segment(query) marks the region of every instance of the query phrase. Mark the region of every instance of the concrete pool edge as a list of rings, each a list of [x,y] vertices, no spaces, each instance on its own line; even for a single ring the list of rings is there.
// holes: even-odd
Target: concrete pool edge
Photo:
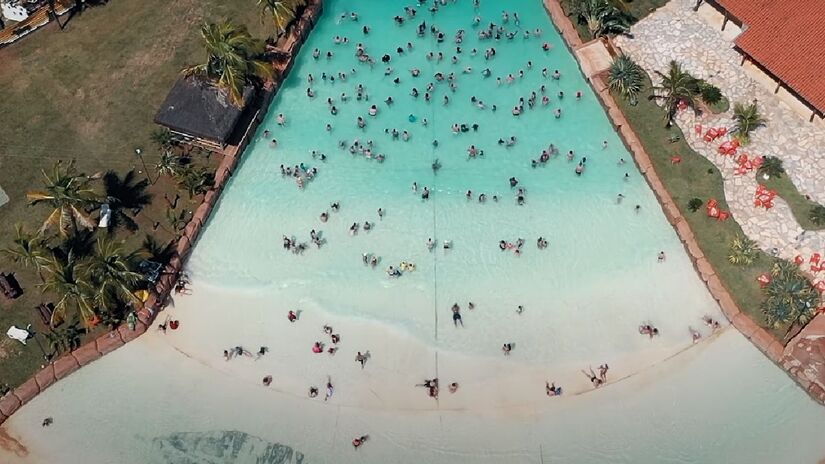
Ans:
[[[804,329],[784,346],[764,329],[760,327],[746,314],[741,311],[710,263],[705,257],[689,225],[676,205],[666,187],[660,180],[644,147],[620,108],[616,104],[602,75],[599,74],[585,78],[599,98],[608,116],[633,157],[634,161],[657,199],[667,219],[680,239],[697,273],[732,325],[770,360],[784,371],[813,399],[825,406],[825,389],[815,381],[810,380],[804,373],[805,369],[794,354],[793,347],[807,336]],[[545,9],[572,54],[581,65],[579,56],[574,51],[584,45],[571,20],[564,12],[558,0],[542,0]],[[821,313],[813,320],[825,318]]]
[[[85,343],[77,349],[57,358],[0,399],[0,426],[24,405],[58,381],[68,376],[82,367],[121,347],[145,333],[157,315],[164,307],[187,258],[240,160],[251,133],[255,131],[261,121],[259,115],[266,112],[275,94],[287,77],[297,54],[323,11],[323,0],[307,0],[304,12],[296,21],[279,51],[287,55],[286,61],[272,63],[278,73],[275,80],[266,84],[263,90],[266,94],[260,108],[247,129],[239,145],[223,154],[223,159],[216,170],[214,185],[206,194],[176,243],[175,255],[163,270],[162,275],[143,307],[136,311],[137,320],[133,329],[125,323],[113,330]]]

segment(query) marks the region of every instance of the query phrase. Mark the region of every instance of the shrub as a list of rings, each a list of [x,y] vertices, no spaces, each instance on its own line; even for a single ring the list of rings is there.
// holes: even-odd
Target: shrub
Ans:
[[[825,206],[821,205],[816,205],[810,209],[809,214],[809,218],[812,223],[818,226],[825,226]]]
[[[763,290],[766,298],[761,305],[761,309],[766,318],[767,323],[775,328],[788,324],[788,333],[796,325],[804,325],[810,321],[819,302],[819,294],[808,279],[802,274],[797,266],[787,261],[777,261],[771,271],[772,279]]]
[[[703,201],[699,198],[692,198],[688,203],[688,209],[692,212],[697,212],[702,206],[703,205]]]
[[[762,176],[780,178],[783,173],[785,173],[782,160],[774,156],[767,156],[763,161],[762,165],[758,169],[758,174]]]
[[[704,102],[709,105],[714,105],[722,101],[723,97],[721,90],[717,87],[703,80],[704,81],[700,81],[699,89],[701,97]]]
[[[743,235],[739,235],[733,239],[730,245],[730,254],[728,255],[728,259],[731,264],[738,265],[748,266],[752,264],[758,255],[759,249],[756,242]]]
[[[636,105],[638,101],[638,95],[643,88],[645,77],[644,72],[640,66],[636,63],[627,55],[620,55],[614,60],[609,69],[608,80],[608,84],[611,90],[618,92],[623,97],[629,101],[632,105]]]

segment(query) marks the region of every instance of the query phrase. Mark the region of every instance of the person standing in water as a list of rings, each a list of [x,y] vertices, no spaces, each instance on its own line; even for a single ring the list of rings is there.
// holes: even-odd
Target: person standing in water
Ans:
[[[459,306],[456,302],[452,307],[453,318],[454,324],[457,328],[459,322],[463,328],[463,323],[462,318],[460,312],[460,308]]]
[[[325,402],[329,400],[333,396],[334,392],[334,387],[332,383],[331,382],[331,377],[328,377],[328,380],[326,384],[326,394],[324,400]]]

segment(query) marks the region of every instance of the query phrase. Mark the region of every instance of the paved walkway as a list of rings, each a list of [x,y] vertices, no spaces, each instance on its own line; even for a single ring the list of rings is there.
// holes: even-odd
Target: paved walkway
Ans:
[[[2,206],[6,204],[9,200],[9,198],[2,188],[0,188],[0,206]]]
[[[756,98],[761,112],[767,120],[767,126],[756,130],[751,137],[751,145],[737,153],[778,157],[783,160],[788,175],[799,190],[821,204],[825,204],[825,128],[810,123],[788,107],[773,94],[747,75],[740,65],[741,57],[719,30],[706,23],[692,9],[694,0],[673,0],[632,27],[634,38],[619,37],[614,42],[635,60],[655,79],[654,70],[665,71],[670,60],[678,60],[687,71],[716,85],[731,102],[749,102]],[[716,165],[722,173],[727,201],[733,215],[748,236],[757,241],[763,249],[790,260],[800,254],[806,257],[815,252],[825,252],[825,231],[807,232],[800,238],[802,230],[786,202],[777,197],[771,210],[754,207],[754,198],[758,183],[754,175],[735,175],[736,163],[734,157],[719,155],[717,148],[727,137],[707,144],[694,130],[696,123],[705,127],[732,127],[732,110],[725,114],[694,116],[691,111],[680,112],[676,121],[683,130],[691,147]]]

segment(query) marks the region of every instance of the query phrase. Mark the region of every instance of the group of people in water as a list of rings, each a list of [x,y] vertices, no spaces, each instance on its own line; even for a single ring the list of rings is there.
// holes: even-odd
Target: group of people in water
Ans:
[[[426,389],[428,396],[432,398],[437,400],[439,395],[439,378],[434,378],[432,379],[425,379],[423,383],[414,385],[417,387],[422,387]],[[452,394],[457,392],[459,388],[459,384],[457,382],[453,382],[448,385],[448,391]]]
[[[306,75],[306,96],[311,99],[318,97],[313,87],[317,84],[332,86],[338,83],[347,83],[349,78],[359,74],[358,65],[368,66],[371,71],[376,64],[378,55],[372,55],[365,42],[351,41],[347,36],[339,34],[332,37],[333,47],[349,47],[353,42],[356,65],[348,70],[320,73],[320,83],[312,72]],[[542,37],[541,28],[527,29],[522,27],[516,13],[504,11],[499,21],[491,21],[484,25],[480,14],[474,14],[472,25],[480,42],[506,40],[510,41],[520,35],[524,40]],[[458,89],[459,75],[473,75],[473,67],[467,64],[459,71],[452,72],[436,69],[427,84],[410,86],[409,97],[414,99],[422,98],[429,103],[442,90],[441,100],[445,105],[451,102],[451,97]],[[452,65],[459,65],[463,58],[472,59],[481,53],[477,48],[463,48],[467,33],[466,29],[457,29],[453,35],[454,54],[437,49],[425,52],[425,59],[437,65],[443,61]],[[394,55],[400,58],[417,52],[413,40],[395,46],[394,50],[380,55],[380,62],[384,67],[383,74],[391,79],[397,87],[403,79],[392,66]],[[354,102],[365,102],[369,105],[366,114],[356,114],[355,124],[358,129],[365,130],[370,120],[378,117],[383,112],[379,104],[373,103],[364,83],[356,83]],[[550,104],[547,86],[543,84],[525,96],[519,97],[511,112],[516,117],[537,105],[540,99],[542,107]],[[362,145],[357,139],[351,143],[342,139],[338,146],[354,155],[358,154],[382,162],[387,158],[385,154],[376,152],[372,141]],[[439,28],[437,24],[423,20],[417,26],[417,38],[422,41],[429,35],[439,46],[447,40],[448,32]],[[294,176],[301,187],[318,172],[303,166],[281,169],[285,176]],[[532,60],[527,60],[524,68],[496,78],[498,84],[513,84],[535,68]],[[336,98],[329,96],[325,100],[331,116],[339,115],[340,106],[353,101],[345,90]],[[417,18],[417,8],[406,6],[404,14],[395,17],[396,24],[400,26]],[[411,130],[387,128],[383,131],[394,139],[409,141],[412,136]],[[480,110],[497,111],[497,106],[473,95],[469,100],[471,105]],[[541,71],[542,78],[560,82],[562,76],[561,70],[544,67]],[[452,125],[453,133],[478,132],[478,123]],[[332,60],[336,54],[333,50],[324,51],[316,47],[312,53],[313,58]],[[483,53],[485,61],[493,60],[499,53],[495,46],[488,46]],[[467,150],[469,158],[482,157],[485,153],[483,149],[472,145]],[[500,146],[510,147],[516,144],[516,136],[510,136],[497,141]],[[424,77],[421,68],[413,66],[408,73],[413,80]],[[391,94],[382,100],[391,109],[396,99]],[[492,77],[493,72],[489,66],[481,72],[481,79]],[[279,126],[286,126],[286,117],[280,113],[276,119]],[[362,25],[361,31],[366,38],[373,29],[368,25]],[[434,0],[430,11],[435,15],[441,0]],[[541,46],[543,52],[550,52],[553,47],[545,41]],[[345,16],[342,21],[359,21],[360,16]],[[534,161],[534,165],[548,162],[549,155]],[[559,107],[554,110],[555,117],[560,118],[563,110]],[[564,90],[557,90],[557,99],[563,100]],[[412,123],[419,119],[411,113],[407,120]],[[427,117],[419,121],[422,127],[428,127]],[[328,132],[332,132],[333,125],[331,121],[325,125]],[[580,99],[583,94],[577,90],[575,98]],[[438,140],[433,138],[432,145],[438,147]],[[321,155],[322,162],[327,158]]]
[[[363,105],[365,112],[355,116],[354,130],[364,131],[386,113],[391,113],[396,102],[391,94],[376,102],[362,83],[356,83],[352,98],[345,90],[325,98],[318,95],[314,86],[346,85],[361,72],[359,66],[368,67],[370,73],[380,60],[384,76],[396,86],[409,79],[414,82],[409,88],[409,98],[415,101],[441,101],[443,105],[453,104],[460,80],[470,80],[477,72],[466,62],[481,54],[486,61],[480,74],[482,80],[493,77],[492,63],[501,52],[492,44],[481,51],[472,47],[463,48],[468,32],[461,28],[452,35],[454,53],[443,50],[426,51],[425,57],[435,71],[426,83],[417,80],[427,80],[423,71],[417,67],[409,68],[409,75],[397,72],[392,65],[400,58],[417,52],[414,42],[402,43],[387,53],[372,54],[366,45],[343,35],[336,35],[332,41],[337,51],[354,45],[355,67],[342,71],[320,73],[320,83],[311,72],[306,77],[308,99],[324,99],[331,118],[324,124],[328,133],[335,131],[333,121],[344,105],[355,104]],[[527,40],[542,37],[542,30],[522,28],[518,13],[504,11],[499,21],[484,25],[480,15],[474,16],[472,24],[480,41]],[[512,102],[511,115],[517,117],[534,108],[550,107],[551,97],[560,102],[566,98],[563,90],[548,90],[548,85],[562,80],[562,73],[557,69],[542,67],[541,76],[548,80]],[[338,139],[338,148],[356,157],[383,162],[387,157],[370,138]],[[407,120],[412,127],[386,127],[384,135],[393,142],[413,140],[413,132],[430,128],[430,120],[409,114]],[[300,189],[317,177],[319,169],[300,163],[293,165],[280,164],[281,176],[293,179]],[[313,353],[335,355],[341,338],[328,324],[322,330],[329,340],[316,340],[311,347]],[[449,33],[429,21],[417,24],[417,38],[422,39],[429,35],[438,45],[448,40]],[[534,63],[529,59],[524,68],[495,77],[496,85],[515,86],[534,70]],[[607,384],[607,363],[582,371],[595,389]],[[544,166],[562,152],[558,147],[551,143],[529,162],[534,169]],[[470,120],[449,125],[454,137],[479,134],[480,123]],[[473,94],[466,111],[497,111],[497,104]],[[517,205],[525,205],[527,189],[512,175],[508,183]],[[571,149],[566,154],[576,176],[584,175],[588,157],[577,158],[576,153]],[[309,246],[294,237],[283,235],[283,248],[297,254],[303,253]],[[499,249],[520,255],[525,244],[523,237],[515,241],[499,240]],[[388,277],[399,277],[404,272],[414,270],[415,264],[404,262],[386,267]],[[417,19],[417,8],[405,6],[403,15],[395,16],[394,21],[399,26]],[[429,397],[439,399],[439,378],[433,378],[416,385],[425,388]],[[474,141],[466,147],[467,160],[486,157],[481,143]],[[521,142],[516,135],[505,135],[497,139],[497,146],[508,150]],[[350,223],[349,235],[372,230],[376,223],[367,221]],[[429,200],[433,190],[414,181],[411,190],[424,201]],[[450,308],[454,327],[464,327],[461,305],[454,303]],[[381,263],[382,257],[366,251],[361,257],[363,265],[375,268]],[[638,329],[640,334],[653,338],[659,335],[659,329],[650,322],[643,322]],[[419,6],[427,5],[434,14],[448,4],[448,0],[419,0]],[[239,346],[223,351],[227,360],[253,354]],[[337,201],[319,215],[320,223],[326,223],[342,206]],[[464,195],[469,200],[485,203],[489,194],[468,189]],[[563,388],[548,380],[544,388],[547,396],[560,396]],[[322,232],[312,229],[309,240],[319,248],[325,243]],[[336,52],[314,49],[312,58],[332,60]],[[363,370],[371,353],[359,351],[354,359]],[[359,22],[360,16],[355,12],[341,13],[340,20]],[[513,341],[501,345],[503,356],[510,356],[516,346]],[[368,434],[352,439],[353,448],[358,449],[370,438]],[[335,387],[327,377],[325,401],[332,399]],[[312,159],[325,163],[328,157],[319,150],[312,150]],[[550,243],[543,235],[536,239],[537,249],[546,249]],[[279,128],[287,125],[287,117],[281,113],[275,118]],[[426,242],[427,249],[433,251],[440,243],[431,237]],[[716,331],[720,324],[707,316],[705,323]],[[308,395],[312,398],[319,396],[319,387],[310,386]],[[450,393],[458,392],[459,384],[454,381],[447,386]],[[298,321],[298,313],[290,310],[287,316],[290,322]],[[452,240],[445,240],[440,244],[445,251],[453,247]],[[373,31],[368,24],[360,28],[365,37]],[[554,118],[562,118],[562,107],[553,109]],[[545,53],[552,50],[550,43],[544,42],[540,46]],[[438,66],[461,66],[455,71],[445,71]],[[693,340],[697,341],[702,335],[690,328]],[[435,173],[442,165],[437,160],[431,164]],[[269,349],[262,346],[256,357],[262,357]],[[268,386],[274,380],[268,375],[262,382]],[[494,203],[499,201],[499,194],[490,194]],[[431,142],[434,149],[440,146],[435,137]],[[584,95],[578,90],[574,96],[578,101]],[[525,311],[520,304],[515,311],[520,315]],[[377,218],[382,219],[385,213],[380,207]],[[469,302],[467,308],[472,311],[476,304]],[[269,140],[270,130],[265,130],[264,137]],[[619,194],[616,201],[620,203],[625,196]],[[277,146],[277,139],[272,139],[271,146]],[[657,258],[664,262],[664,251]],[[477,9],[480,0],[473,0]],[[601,146],[607,149],[607,140]]]

